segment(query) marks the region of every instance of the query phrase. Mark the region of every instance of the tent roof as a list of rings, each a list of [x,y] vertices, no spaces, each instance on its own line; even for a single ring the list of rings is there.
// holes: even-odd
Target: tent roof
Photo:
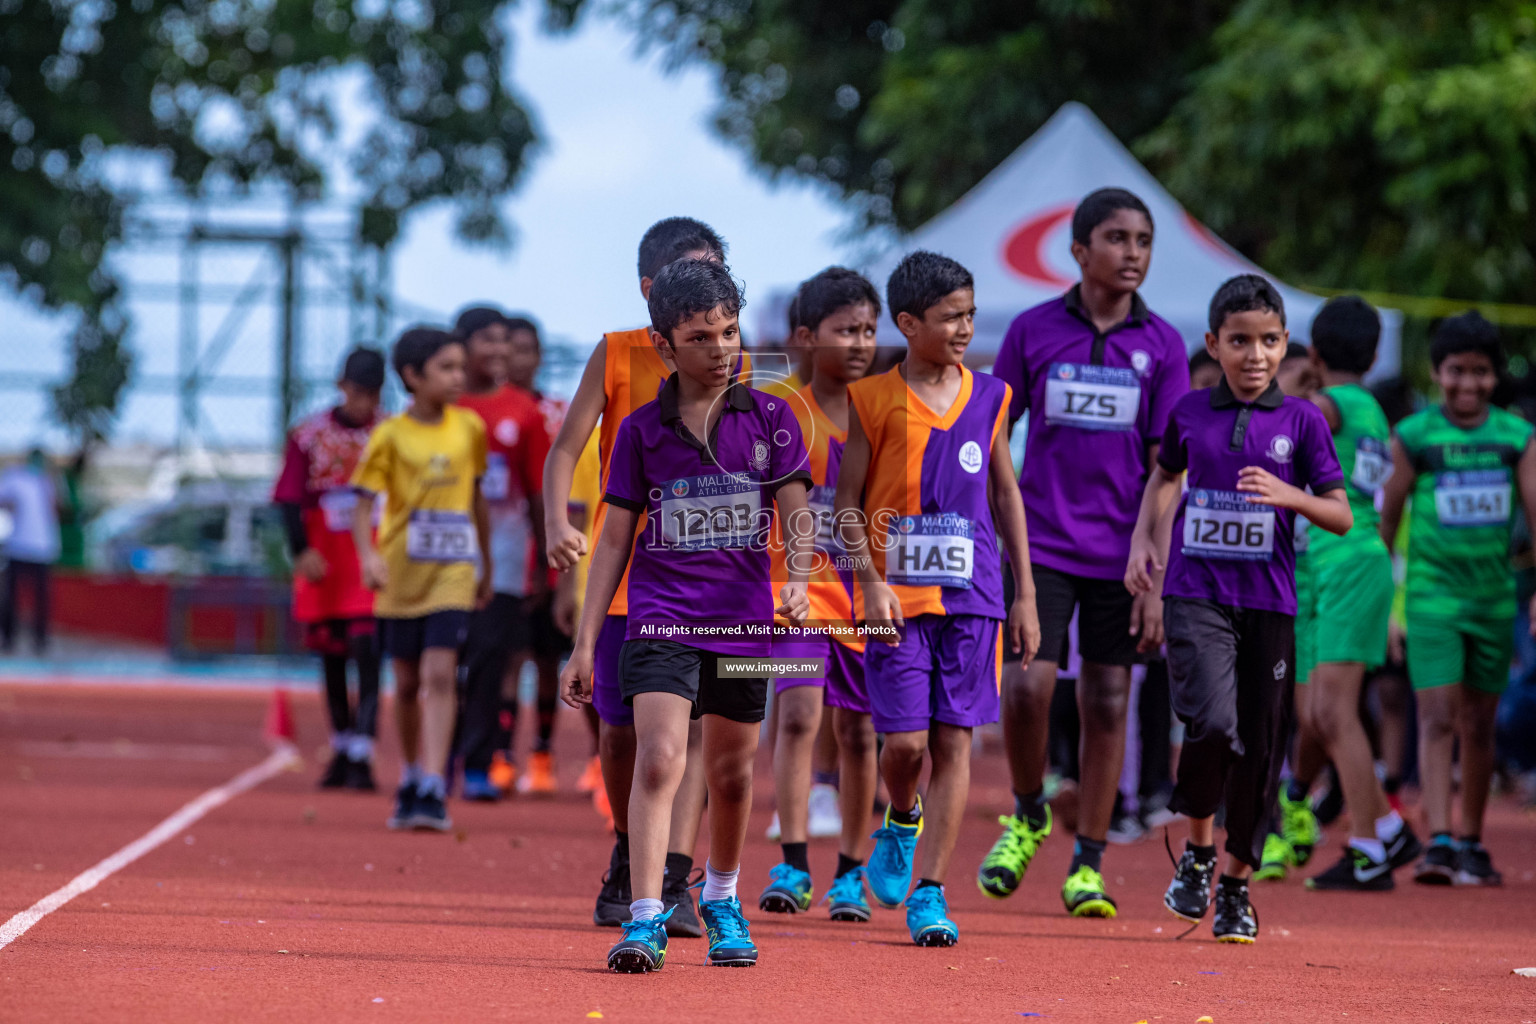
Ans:
[[[1143,198],[1152,214],[1156,233],[1151,269],[1140,293],[1150,308],[1177,328],[1191,348],[1201,343],[1206,328],[1209,299],[1223,280],[1244,272],[1265,273],[1187,213],[1084,104],[1067,102],[1026,142],[953,205],[913,232],[868,268],[872,281],[883,282],[903,253],[923,247],[962,261],[975,277],[978,307],[976,347],[979,356],[995,352],[1010,321],[1021,311],[1060,294],[1079,278],[1070,253],[1070,217],[1079,199],[1096,188],[1125,187]],[[1322,298],[1288,286],[1267,274],[1281,290],[1294,339],[1303,341]],[[1375,376],[1397,371],[1397,315],[1384,315],[1384,342]],[[887,317],[881,330],[896,334]]]

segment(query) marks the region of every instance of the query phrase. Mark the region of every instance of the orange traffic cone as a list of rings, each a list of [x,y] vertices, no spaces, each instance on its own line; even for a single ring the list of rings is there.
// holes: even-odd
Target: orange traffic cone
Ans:
[[[273,692],[263,732],[264,738],[273,747],[294,745],[297,737],[295,723],[288,695],[285,689],[278,687]]]

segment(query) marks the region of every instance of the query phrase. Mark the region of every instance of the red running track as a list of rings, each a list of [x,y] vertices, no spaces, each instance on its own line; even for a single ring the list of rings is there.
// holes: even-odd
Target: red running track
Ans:
[[[995,835],[993,816],[1008,800],[1000,752],[989,749],[976,765],[975,786],[949,892],[962,943],[948,950],[910,946],[900,913],[879,911],[870,925],[834,924],[818,908],[798,918],[751,914],[762,962],[748,971],[706,969],[702,940],[673,940],[668,967],[656,976],[616,976],[604,970],[604,954],[617,933],[590,925],[591,904],[610,846],[585,798],[453,806],[457,835],[391,834],[383,828],[388,797],[315,791],[316,760],[237,798],[40,922],[0,952],[0,1021],[584,1021],[997,1021],[1228,1022],[1305,1021],[1536,1021],[1536,981],[1510,972],[1536,963],[1536,818],[1497,804],[1486,836],[1508,883],[1498,891],[1423,889],[1406,880],[1391,894],[1310,894],[1295,880],[1257,890],[1262,935],[1256,947],[1218,946],[1205,926],[1185,939],[1159,899],[1171,871],[1159,837],[1108,851],[1105,868],[1122,911],[1115,921],[1072,920],[1062,912],[1057,889],[1069,855],[1069,836],[1049,840],[1023,889],[1006,903],[983,899],[970,877]],[[182,805],[261,761],[265,693],[0,685],[0,921],[19,912],[144,833]],[[750,903],[778,854],[761,836],[772,808],[764,757],[742,887]],[[564,783],[572,785],[588,748],[579,717],[563,714],[557,749]],[[301,737],[311,750],[324,737],[317,698],[295,699]],[[824,887],[835,861],[835,845],[822,840],[812,845],[812,868]],[[1336,832],[1320,855],[1329,862],[1342,839]],[[395,761],[385,755],[380,778],[393,778]]]

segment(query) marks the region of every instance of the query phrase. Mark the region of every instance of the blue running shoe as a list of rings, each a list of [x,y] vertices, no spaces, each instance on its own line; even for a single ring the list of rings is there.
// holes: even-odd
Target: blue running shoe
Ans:
[[[937,947],[949,947],[958,943],[958,930],[954,922],[947,918],[947,903],[941,886],[921,886],[912,892],[905,901],[907,909],[906,917],[910,935],[914,943],[920,946]]]
[[[711,966],[747,967],[756,965],[758,953],[752,942],[748,922],[743,915],[739,900],[732,897],[724,900],[700,901],[699,908],[709,945],[707,963]]]
[[[922,806],[920,797],[916,807],[920,818],[916,825],[908,825],[892,822],[890,806],[886,811],[883,826],[870,836],[877,841],[869,861],[867,876],[870,892],[881,906],[891,909],[901,906],[911,886],[915,847],[923,829],[921,817]]]
[[[610,949],[607,960],[609,970],[618,973],[646,973],[660,970],[665,964],[668,940],[665,929],[665,922],[672,912],[668,912],[642,921],[627,921],[622,926],[623,932],[621,940]]]
[[[490,780],[486,771],[465,769],[460,793],[463,799],[476,802],[498,802],[504,794]]]
[[[811,875],[786,863],[780,863],[770,870],[770,883],[760,896],[759,909],[765,912],[794,914],[808,910],[812,902],[813,892]]]
[[[868,922],[871,918],[872,912],[864,892],[865,872],[864,867],[857,867],[838,877],[828,891],[825,901],[829,903],[830,918],[835,921]]]

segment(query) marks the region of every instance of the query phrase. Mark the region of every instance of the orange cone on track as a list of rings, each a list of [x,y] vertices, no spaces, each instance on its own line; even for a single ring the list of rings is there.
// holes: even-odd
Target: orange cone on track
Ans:
[[[263,734],[267,742],[273,746],[294,745],[296,738],[296,727],[287,691],[280,687],[275,689],[269,707]]]

